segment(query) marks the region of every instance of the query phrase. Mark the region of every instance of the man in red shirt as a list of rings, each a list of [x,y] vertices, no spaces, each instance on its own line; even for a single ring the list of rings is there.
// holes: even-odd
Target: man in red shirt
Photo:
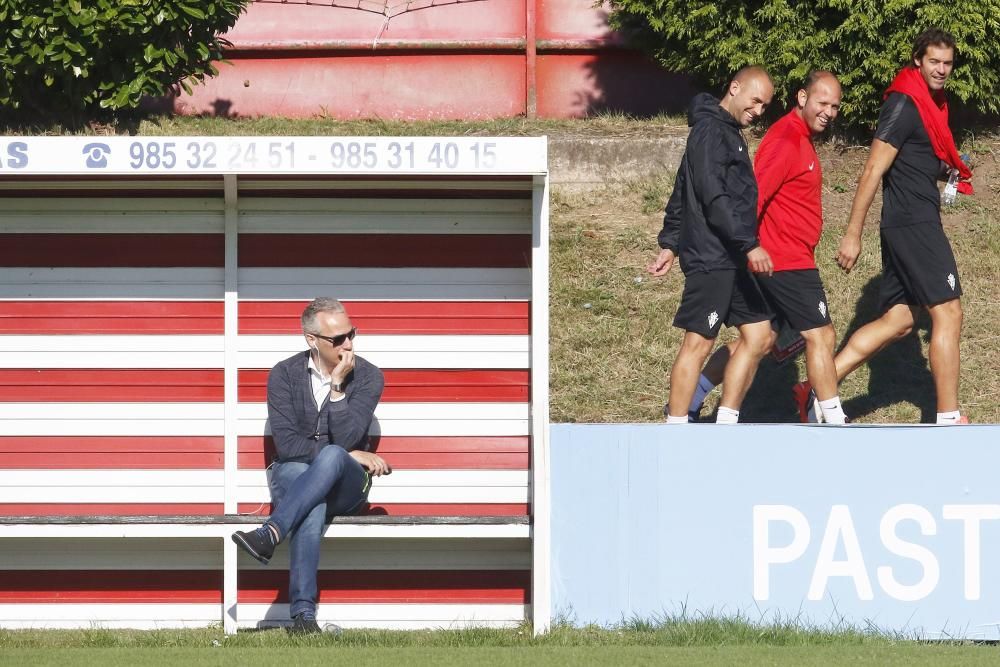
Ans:
[[[826,71],[812,72],[797,94],[795,107],[769,129],[758,149],[754,163],[754,170],[758,185],[758,212],[760,245],[772,256],[774,275],[758,274],[756,278],[769,303],[779,317],[804,337],[807,374],[825,420],[829,423],[844,423],[846,419],[838,396],[836,368],[834,364],[835,331],[831,322],[825,293],[814,258],[814,251],[822,231],[822,172],[812,139],[824,131],[840,112],[841,88],[836,76]],[[711,379],[738,345],[738,341],[721,350],[706,367],[691,405],[692,411],[698,411],[705,395],[713,386]],[[804,420],[811,399],[807,396],[799,402]]]

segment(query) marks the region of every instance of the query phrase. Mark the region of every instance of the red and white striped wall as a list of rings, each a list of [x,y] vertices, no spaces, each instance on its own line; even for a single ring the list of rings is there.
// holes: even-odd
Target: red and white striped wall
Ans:
[[[395,472],[376,481],[370,497],[375,513],[413,516],[529,516],[532,423],[532,257],[537,251],[539,188],[530,178],[466,179],[288,179],[228,176],[223,179],[0,182],[0,515],[266,515],[270,510],[265,470],[273,453],[264,401],[268,369],[305,346],[297,319],[308,300],[319,295],[341,298],[359,331],[354,348],[385,371],[386,389],[370,434]],[[216,537],[192,535],[108,541],[105,537],[0,539],[0,627],[167,627],[219,622],[219,603],[238,602],[241,627],[287,619],[287,555],[282,549],[268,568],[240,555],[236,600],[223,588],[223,556]],[[532,554],[527,525],[486,540],[444,532],[340,531],[334,525],[324,547],[320,578],[320,617],[344,626],[415,628],[467,623],[501,625],[521,622],[531,610]]]

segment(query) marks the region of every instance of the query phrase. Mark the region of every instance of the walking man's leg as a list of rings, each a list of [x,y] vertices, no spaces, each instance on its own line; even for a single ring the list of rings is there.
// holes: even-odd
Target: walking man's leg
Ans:
[[[835,363],[838,383],[861,365],[865,363],[892,342],[906,336],[911,332],[915,322],[915,308],[904,304],[896,304],[888,309],[882,316],[855,331],[844,347],[835,357]]]
[[[834,357],[834,351],[836,336],[833,324],[802,331],[801,334],[806,343],[805,351],[807,378],[819,401],[824,419],[827,423],[845,423],[846,419],[838,394],[838,382]]]
[[[724,376],[722,397],[719,406],[718,423],[735,423],[738,419],[739,410],[755,374],[760,361],[768,352],[773,344],[774,338],[771,322],[770,320],[739,325],[740,342],[727,363]]]
[[[702,368],[714,344],[714,338],[707,338],[696,332],[686,331],[676,358],[671,370],[667,422],[672,423],[686,423],[688,419],[688,409],[697,386]]]
[[[963,317],[962,307],[959,299],[954,299],[927,307],[932,321],[929,355],[930,366],[935,385],[938,417],[938,423],[952,423],[959,418],[959,405],[958,398],[960,367],[960,340]]]

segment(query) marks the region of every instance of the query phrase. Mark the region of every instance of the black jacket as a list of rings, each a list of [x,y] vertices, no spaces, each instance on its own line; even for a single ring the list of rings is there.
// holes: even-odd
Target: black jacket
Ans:
[[[312,387],[308,365],[309,354],[306,350],[280,362],[269,373],[267,388],[268,420],[279,462],[294,461],[311,462],[322,447],[335,444],[349,451],[356,449],[368,449],[368,434],[374,411],[380,399],[384,385],[383,374],[379,368],[359,356],[355,356],[355,368],[348,377],[344,399],[330,404],[328,396],[321,406],[317,406]]]
[[[663,228],[658,237],[659,247],[675,251],[684,274],[723,269],[746,268],[746,254],[758,245],[757,232],[757,187],[747,145],[741,133],[741,127],[713,96],[703,93],[693,98],[688,115],[690,130],[685,151],[678,170],[673,191],[666,206]]]

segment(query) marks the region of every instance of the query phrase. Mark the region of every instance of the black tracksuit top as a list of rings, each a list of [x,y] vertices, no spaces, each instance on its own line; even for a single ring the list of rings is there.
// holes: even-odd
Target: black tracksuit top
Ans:
[[[719,99],[703,92],[693,99],[688,112],[688,123],[691,128],[685,151],[676,176],[674,189],[666,206],[663,228],[658,237],[659,247],[673,251],[679,258],[681,269],[685,274],[716,270],[746,268],[746,253],[758,246],[757,229],[757,188],[748,148],[739,124],[719,103]]]

